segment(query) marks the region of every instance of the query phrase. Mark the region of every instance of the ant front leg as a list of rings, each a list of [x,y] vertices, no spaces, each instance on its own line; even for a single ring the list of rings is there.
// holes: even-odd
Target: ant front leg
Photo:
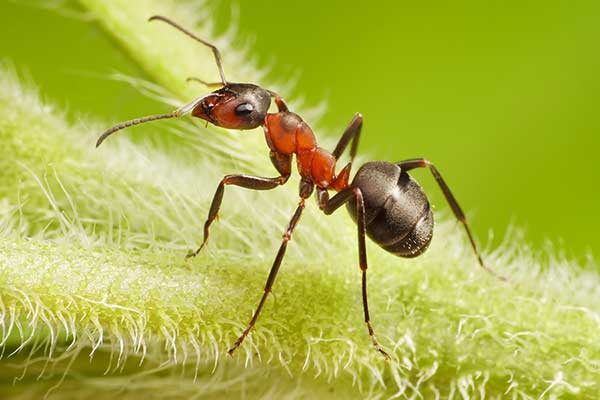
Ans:
[[[305,206],[305,201],[310,195],[314,189],[314,185],[311,181],[302,180],[300,184],[300,201],[289,223],[286,231],[283,236],[283,239],[271,269],[264,288],[264,292],[258,306],[251,319],[247,327],[242,334],[228,351],[230,356],[242,343],[256,323],[266,301],[267,297],[271,290],[285,254],[288,242],[291,240],[292,234]]]
[[[404,171],[408,171],[415,168],[429,168],[433,176],[444,195],[454,214],[458,221],[463,224],[471,245],[481,267],[485,270],[499,279],[503,281],[508,281],[508,279],[499,275],[490,268],[486,266],[478,249],[474,240],[473,236],[467,223],[466,217],[453,194],[437,169],[431,162],[423,158],[416,158],[402,161],[396,164],[399,167]]]
[[[217,216],[223,199],[224,191],[226,185],[233,185],[254,190],[270,190],[285,184],[291,174],[291,156],[284,155],[272,151],[270,154],[271,161],[281,175],[279,177],[271,178],[244,175],[240,174],[232,175],[227,175],[221,180],[213,197],[207,218],[204,224],[203,235],[203,241],[197,250],[186,255],[186,258],[194,257],[201,251],[208,241],[209,235],[209,228]]]
[[[284,99],[275,92],[270,90],[266,90],[274,100],[279,112],[288,112],[289,110],[287,104]]]
[[[366,234],[365,207],[362,193],[359,187],[347,187],[329,199],[329,193],[325,190],[318,190],[317,196],[321,210],[327,215],[330,215],[343,205],[355,198],[357,214],[356,217],[357,224],[359,265],[362,272],[362,297],[365,322],[374,347],[383,355],[386,360],[390,359],[389,355],[377,341],[374,329],[371,322],[368,305],[367,286],[366,273],[368,268],[366,246]]]

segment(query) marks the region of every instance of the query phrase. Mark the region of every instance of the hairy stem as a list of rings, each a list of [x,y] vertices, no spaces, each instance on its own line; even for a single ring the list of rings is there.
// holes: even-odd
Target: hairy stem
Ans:
[[[598,397],[599,319],[598,274],[548,256],[544,261],[517,246],[511,236],[502,247],[484,255],[489,265],[513,281],[506,285],[480,270],[463,233],[453,222],[437,224],[433,245],[426,255],[413,260],[398,259],[369,243],[370,312],[380,343],[393,359],[387,363],[372,347],[362,315],[355,226],[343,211],[324,218],[310,203],[291,243],[272,295],[256,327],[232,360],[223,354],[244,328],[258,300],[281,236],[297,202],[297,180],[276,191],[258,194],[228,187],[221,214],[206,252],[190,262],[183,261],[186,250],[196,247],[212,193],[222,175],[234,172],[272,174],[261,133],[228,133],[184,120],[164,122],[181,141],[177,146],[130,142],[124,132],[95,149],[95,139],[107,126],[87,121],[71,127],[52,106],[41,102],[33,89],[22,86],[13,72],[3,69],[0,78],[0,300],[1,393],[51,394],[54,398],[82,396],[147,395],[189,398],[196,395],[218,398],[233,394],[269,398],[320,398],[332,393],[339,398],[376,397],[395,395],[431,397]],[[217,74],[210,52],[163,26],[145,23],[151,14],[164,13],[205,35],[192,16],[202,12],[166,2],[81,1],[151,75],[174,103],[187,101],[195,96],[185,84],[185,77],[195,75],[210,81]],[[234,61],[236,53],[224,48],[227,75],[249,81],[253,75]],[[153,135],[152,124],[140,128]]]

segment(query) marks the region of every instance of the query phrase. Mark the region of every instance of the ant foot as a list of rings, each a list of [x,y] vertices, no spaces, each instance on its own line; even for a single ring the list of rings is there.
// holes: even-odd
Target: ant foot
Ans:
[[[203,248],[205,244],[204,242],[196,251],[191,251],[191,249],[185,257],[185,259],[189,259],[194,257],[198,255]]]

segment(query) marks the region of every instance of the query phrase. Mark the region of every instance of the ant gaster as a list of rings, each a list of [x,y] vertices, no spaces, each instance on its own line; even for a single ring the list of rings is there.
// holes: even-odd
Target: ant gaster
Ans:
[[[186,257],[192,257],[198,254],[208,241],[210,226],[217,216],[222,202],[225,186],[232,185],[255,190],[270,190],[286,183],[291,174],[292,156],[296,156],[297,167],[300,174],[299,203],[289,223],[267,279],[260,302],[247,327],[227,353],[231,354],[239,347],[256,323],[271,290],[285,254],[288,243],[305,207],[305,201],[315,190],[320,209],[329,216],[344,204],[358,227],[358,249],[359,265],[362,272],[362,297],[365,321],[373,344],[385,358],[390,358],[377,341],[371,322],[368,306],[366,273],[368,268],[365,241],[366,234],[386,251],[401,257],[412,258],[424,252],[431,241],[433,230],[433,215],[426,194],[415,180],[407,172],[416,168],[429,168],[456,217],[465,229],[471,245],[481,267],[503,280],[484,264],[466,221],[465,215],[435,166],[426,159],[412,159],[394,163],[379,161],[368,162],[360,168],[350,184],[349,180],[351,167],[356,154],[362,125],[362,115],[356,114],[342,135],[334,150],[330,152],[318,146],[314,133],[301,117],[289,111],[283,99],[273,92],[252,84],[226,82],[220,54],[216,46],[202,39],[164,16],[154,16],[149,19],[165,22],[212,49],[220,75],[222,87],[185,105],[171,113],[148,116],[120,123],[104,132],[97,141],[97,147],[111,134],[127,127],[159,119],[180,117],[188,113],[220,127],[243,130],[263,126],[271,160],[279,176],[271,178],[240,174],[226,175],[220,182],[214,195],[204,227],[202,245]],[[350,162],[335,174],[336,162],[350,143]],[[279,112],[268,112],[273,97]],[[213,85],[196,78],[191,78],[209,86]],[[328,190],[337,192],[331,199]]]

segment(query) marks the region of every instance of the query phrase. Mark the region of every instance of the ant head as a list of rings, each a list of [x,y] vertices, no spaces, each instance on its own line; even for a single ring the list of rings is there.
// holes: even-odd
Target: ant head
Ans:
[[[271,92],[253,84],[229,83],[222,88],[217,90],[206,96],[192,109],[192,115],[207,121],[219,127],[234,129],[252,129],[262,125],[271,102]]]

